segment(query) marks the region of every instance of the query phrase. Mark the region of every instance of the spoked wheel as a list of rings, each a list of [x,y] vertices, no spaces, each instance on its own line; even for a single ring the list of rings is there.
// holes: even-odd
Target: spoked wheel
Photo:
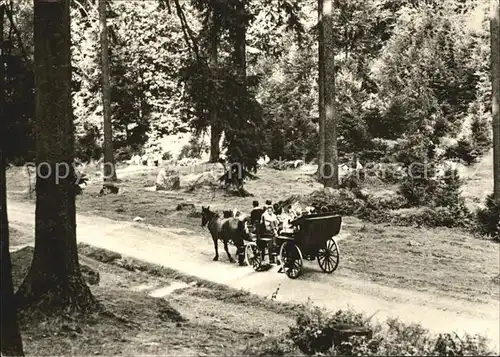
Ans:
[[[300,275],[303,263],[302,254],[299,248],[294,242],[289,241],[282,243],[280,250],[280,257],[283,268],[288,277],[292,279],[296,279]]]
[[[262,270],[261,269],[263,265],[263,253],[260,248],[259,248],[255,242],[251,242],[246,245],[245,250],[245,258],[248,265],[252,266],[252,268],[256,271]]]
[[[317,256],[317,260],[320,267],[323,271],[327,273],[331,273],[337,269],[339,262],[340,255],[339,248],[337,244],[333,238],[327,240],[324,248],[319,249]]]

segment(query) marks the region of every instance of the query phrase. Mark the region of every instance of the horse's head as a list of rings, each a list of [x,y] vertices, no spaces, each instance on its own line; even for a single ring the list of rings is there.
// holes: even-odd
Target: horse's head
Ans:
[[[213,212],[210,211],[210,206],[204,207],[203,205],[202,208],[202,217],[201,226],[204,227],[208,224],[213,216]]]
[[[229,218],[234,217],[234,212],[230,210],[224,210],[223,213],[223,217],[225,218]]]

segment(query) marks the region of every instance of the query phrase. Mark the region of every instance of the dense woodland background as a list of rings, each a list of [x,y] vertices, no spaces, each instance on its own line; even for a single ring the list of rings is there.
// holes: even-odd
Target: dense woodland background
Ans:
[[[439,155],[472,163],[491,145],[488,1],[433,1],[423,2],[383,0],[355,1],[337,0],[334,9],[334,36],[336,83],[339,125],[338,145],[341,159],[358,152],[362,162],[380,160],[407,161],[409,155]],[[109,2],[107,13],[110,37],[113,139],[118,161],[156,146],[163,135],[190,130],[205,131],[214,119],[207,115],[211,100],[216,99],[221,126],[229,125],[237,104],[234,95],[235,66],[231,55],[230,30],[220,30],[217,65],[208,64],[210,53],[210,13],[194,2],[182,3],[193,46],[186,43],[185,29],[174,9],[163,8],[156,1]],[[271,158],[315,160],[318,152],[317,18],[316,1],[312,0],[293,10],[293,19],[273,1],[249,1],[249,25],[247,31],[247,80],[254,122],[262,139],[257,150],[259,155],[267,155]],[[77,157],[83,160],[98,159],[102,153],[102,97],[100,91],[100,70],[99,29],[97,5],[88,1],[73,1],[71,7],[72,59],[72,91],[77,140]],[[21,164],[34,158],[33,114],[34,110],[33,50],[33,8],[29,0],[15,2],[13,10],[17,31],[5,26],[5,34],[8,44],[6,72],[7,80],[7,114],[12,133],[8,147],[10,162]]]

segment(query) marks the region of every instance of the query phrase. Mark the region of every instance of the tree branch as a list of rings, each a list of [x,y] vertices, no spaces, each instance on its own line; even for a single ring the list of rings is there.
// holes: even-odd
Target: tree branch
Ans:
[[[23,55],[23,56],[28,64],[32,65],[27,52],[22,41],[22,39],[20,33],[17,28],[13,19],[12,10],[6,5],[4,5],[5,11],[6,14],[9,20],[11,27],[16,35],[18,42],[20,48]]]

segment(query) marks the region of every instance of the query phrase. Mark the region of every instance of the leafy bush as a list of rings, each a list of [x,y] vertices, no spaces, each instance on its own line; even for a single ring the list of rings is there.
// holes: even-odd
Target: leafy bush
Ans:
[[[92,160],[98,160],[101,156],[103,152],[102,147],[100,144],[100,135],[99,130],[97,126],[85,123],[83,129],[84,133],[80,136],[76,136],[75,145],[75,156],[86,162],[90,162]]]
[[[459,140],[456,144],[450,147],[446,150],[445,157],[449,159],[459,159],[467,165],[471,165],[477,161],[481,154],[479,150],[473,144],[470,140],[464,138]]]
[[[297,317],[295,326],[291,326],[287,337],[305,354],[310,355],[317,353],[324,353],[331,349],[334,343],[333,330],[334,326],[345,325],[363,327],[367,327],[368,323],[367,319],[363,315],[350,310],[340,310],[333,314],[329,314],[320,308],[311,306],[309,302],[307,303]]]
[[[373,214],[367,218],[375,218],[369,220],[375,223],[389,222],[396,225],[405,226],[416,226],[433,228],[438,227],[458,228],[469,229],[473,227],[473,216],[464,205],[457,205],[449,207],[424,207],[393,211],[387,211],[382,214]]]
[[[361,210],[365,206],[365,202],[361,199],[357,197],[355,193],[351,190],[343,188],[339,189],[333,189],[327,188],[315,191],[309,195],[302,198],[303,204],[319,207],[326,206],[332,212],[343,215],[354,215]]]
[[[500,241],[500,201],[494,199],[493,193],[487,197],[486,202],[486,208],[477,210],[476,216],[477,226],[480,234],[491,237],[499,241]]]
[[[487,339],[478,335],[466,335],[461,338],[456,333],[450,333],[434,335],[418,324],[408,324],[396,319],[387,319],[385,324],[370,322],[370,318],[351,310],[340,310],[333,314],[307,303],[298,314],[295,325],[291,326],[288,334],[276,337],[268,337],[247,348],[243,354],[250,356],[261,356],[306,355],[337,356],[341,355],[362,356],[478,356],[496,355],[488,347]],[[334,326],[346,325],[362,327],[372,331],[371,337],[359,337],[353,336],[335,346],[333,336],[329,333]]]
[[[417,177],[406,176],[400,184],[399,193],[403,196],[410,207],[423,206],[427,204],[431,201],[438,186],[438,181],[429,178]]]
[[[180,160],[184,158],[193,158],[200,159],[203,153],[207,151],[209,149],[208,148],[202,141],[195,137],[194,137],[190,139],[189,143],[183,146],[180,153],[179,154],[178,159]]]
[[[386,210],[391,210],[403,208],[407,204],[404,198],[399,194],[393,191],[388,190],[386,191],[382,191],[378,192],[376,196],[372,195],[368,195],[365,200],[367,204],[366,210],[372,209],[381,211]]]
[[[487,339],[478,335],[471,336],[466,334],[462,340],[456,333],[452,334],[448,333],[439,335],[432,351],[433,355],[448,356],[483,356],[494,355],[488,348],[487,343]]]
[[[115,152],[115,157],[117,162],[120,162],[128,160],[137,153],[137,149],[136,151],[132,146],[128,145],[127,146],[123,146],[116,149]]]
[[[162,160],[169,160],[173,158],[173,156],[171,152],[169,151],[167,151],[163,153],[162,156]]]
[[[459,228],[469,230],[475,227],[474,216],[467,208],[464,199],[460,197],[459,186],[456,178],[451,177],[436,182],[433,195],[426,204],[418,207],[404,208],[408,206],[406,198],[399,194],[391,191],[377,196],[369,195],[358,187],[335,189],[323,189],[315,191],[309,195],[301,197],[290,197],[287,202],[299,201],[305,205],[310,205],[314,207],[321,207],[326,206],[330,211],[340,215],[353,216],[374,223],[389,223],[402,226],[440,227]],[[358,182],[354,180],[354,185]]]
[[[483,115],[476,115],[473,119],[471,126],[471,138],[476,148],[480,152],[484,152],[490,149],[492,144],[490,134],[491,127],[489,123],[487,118]]]
[[[495,355],[488,348],[486,338],[479,336],[465,335],[462,339],[456,334],[440,334],[436,337],[431,335],[428,330],[417,324],[406,324],[396,319],[389,319],[386,323],[388,327],[371,340],[356,338],[352,339],[349,344],[350,349],[348,354],[358,356],[454,356],[480,356]]]

